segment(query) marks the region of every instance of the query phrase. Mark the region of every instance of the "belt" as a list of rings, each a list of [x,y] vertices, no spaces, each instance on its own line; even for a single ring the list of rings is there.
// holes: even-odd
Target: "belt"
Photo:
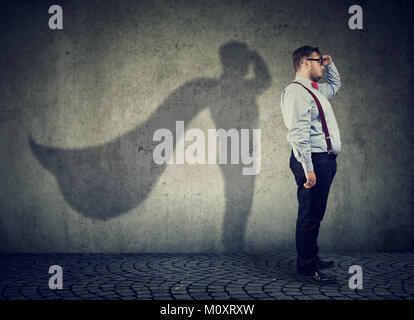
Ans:
[[[337,156],[338,155],[332,152],[313,152],[310,154],[315,155],[325,155],[330,156],[336,158]]]

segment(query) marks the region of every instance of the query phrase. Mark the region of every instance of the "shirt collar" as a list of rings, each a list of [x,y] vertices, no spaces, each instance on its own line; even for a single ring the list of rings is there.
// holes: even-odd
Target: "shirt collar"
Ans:
[[[301,76],[296,75],[298,76],[296,76],[294,81],[300,82],[301,83],[311,88],[312,88],[312,82],[311,80]]]

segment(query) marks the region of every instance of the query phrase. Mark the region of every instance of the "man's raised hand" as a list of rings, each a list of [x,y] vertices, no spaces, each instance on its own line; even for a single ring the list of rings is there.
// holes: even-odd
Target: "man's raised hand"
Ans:
[[[322,56],[323,60],[323,65],[326,66],[331,64],[332,63],[332,59],[331,56],[327,55],[324,55]]]

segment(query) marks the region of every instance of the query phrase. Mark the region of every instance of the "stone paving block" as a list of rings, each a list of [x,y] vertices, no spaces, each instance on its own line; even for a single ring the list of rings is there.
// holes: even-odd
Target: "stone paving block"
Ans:
[[[151,294],[150,296],[156,299],[160,299],[160,297],[167,297],[171,298],[173,296],[167,292],[162,294],[161,293],[159,294]],[[140,297],[142,296],[137,296]]]
[[[212,300],[230,300],[232,299],[231,296],[219,296],[215,297],[212,297]]]
[[[248,295],[256,299],[260,299],[269,297],[270,296],[264,293],[252,293],[254,294],[250,294]]]
[[[193,296],[196,295],[208,295],[208,294],[212,295],[215,293],[211,293],[206,291],[191,291],[190,289],[189,294]],[[224,292],[223,292],[219,294],[224,294]]]
[[[277,298],[276,296],[277,300],[294,300],[296,299],[292,296],[277,296]]]
[[[117,294],[122,297],[131,296],[135,296],[135,292],[131,291],[125,291],[119,292],[121,291],[116,291]]]
[[[212,296],[213,297],[225,296],[229,296],[230,295],[224,292],[217,292],[215,293],[209,293],[208,295]]]
[[[51,296],[47,297],[47,300],[63,300],[63,298],[58,296]]]
[[[248,300],[255,299],[250,296],[245,294],[230,294],[230,297],[236,299],[240,299],[238,300],[244,299]]]
[[[120,300],[127,300],[129,301],[134,300],[138,300],[138,298],[134,296],[124,296],[126,297],[121,297]]]
[[[303,294],[308,295],[318,295],[322,293],[320,291],[315,289],[316,290],[311,290],[307,289],[309,290],[301,289],[303,290],[300,290]]]
[[[177,300],[192,300],[192,297],[188,295],[178,295],[172,294],[172,297]]]
[[[171,290],[171,294],[175,296],[185,296],[189,294],[188,292],[184,290],[184,291]]]
[[[192,295],[191,297],[195,300],[212,300],[215,298],[208,295],[204,295],[196,296]]]
[[[403,292],[392,292],[393,295],[399,297],[413,297],[407,293]]]
[[[101,297],[103,298],[101,299],[108,300],[115,300],[113,301],[121,300],[121,297],[117,295],[106,295]]]
[[[331,294],[326,294],[326,296],[333,298],[339,298],[344,297],[344,295],[339,293],[329,293]]]
[[[149,295],[137,295],[137,299],[142,300],[149,300],[153,299],[153,296]]]
[[[12,295],[16,294],[16,295],[20,294],[20,290],[19,288],[15,288],[13,289],[7,289],[2,292],[2,294],[7,295]]]
[[[208,286],[207,290],[210,294],[211,291],[211,293],[218,292],[225,292],[225,288],[218,288],[212,289],[209,287]]]
[[[150,295],[151,292],[149,291],[139,291],[141,292],[133,291],[136,293],[134,294],[138,296],[145,295]]]
[[[346,296],[342,296],[342,297],[337,298],[337,300],[357,300],[354,298]]]
[[[83,296],[82,295],[81,300],[102,300],[102,297],[98,295],[90,295],[88,296]]]
[[[24,297],[19,295],[20,296],[7,296],[6,300],[26,300],[28,299]]]
[[[292,296],[294,299],[299,300],[311,300],[313,299],[309,296],[303,295],[295,295],[297,296]]]
[[[299,282],[292,283],[288,283],[283,285],[283,288],[289,289],[287,288],[293,288],[295,289],[300,287],[302,283],[298,281]]]
[[[309,295],[309,297],[313,298],[311,299],[322,300],[330,300],[331,298],[327,296],[323,295]]]
[[[248,287],[244,289],[244,291],[249,292],[263,292],[263,289],[258,287],[250,288],[252,287]]]

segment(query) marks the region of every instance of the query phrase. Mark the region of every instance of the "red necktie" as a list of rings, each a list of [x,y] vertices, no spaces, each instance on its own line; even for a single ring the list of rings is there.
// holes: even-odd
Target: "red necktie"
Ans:
[[[312,87],[315,89],[319,90],[318,87],[317,82],[316,84],[313,80],[312,82]]]

